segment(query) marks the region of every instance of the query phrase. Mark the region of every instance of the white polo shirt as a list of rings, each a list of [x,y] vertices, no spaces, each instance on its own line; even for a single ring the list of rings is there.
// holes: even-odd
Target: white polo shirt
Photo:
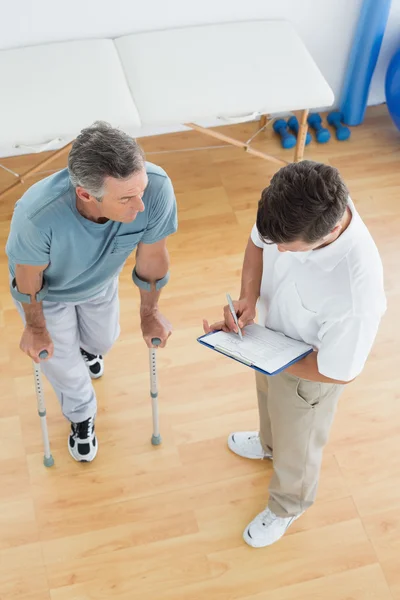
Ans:
[[[308,252],[279,252],[276,245],[262,243],[255,224],[250,237],[256,246],[263,249],[263,271],[260,296],[258,303],[258,319],[260,324],[312,345],[318,352],[318,368],[320,373],[333,379],[349,382],[362,371],[376,335],[380,321],[386,309],[382,263],[376,246],[367,228],[349,198],[349,207],[352,213],[352,219],[346,230],[330,245]]]

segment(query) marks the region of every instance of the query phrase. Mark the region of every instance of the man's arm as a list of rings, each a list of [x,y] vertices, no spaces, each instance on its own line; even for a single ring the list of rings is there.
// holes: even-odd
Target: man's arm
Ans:
[[[47,350],[49,359],[53,355],[54,347],[50,336],[47,330],[45,319],[43,312],[42,302],[36,302],[36,294],[42,289],[43,283],[43,274],[48,265],[36,266],[17,264],[15,270],[15,278],[17,290],[21,293],[30,296],[30,303],[21,303],[25,314],[26,325],[21,339],[20,346],[21,350],[30,356],[35,362],[39,362],[39,353],[43,350]]]
[[[241,289],[239,301],[233,303],[238,319],[240,329],[253,322],[256,314],[256,304],[260,295],[260,291],[263,268],[263,250],[255,245],[250,237],[247,244],[244,257],[242,270]],[[229,330],[236,331],[236,326],[230,311],[229,306],[224,306],[224,313],[225,323]]]
[[[161,339],[161,347],[164,347],[168,338],[171,334],[171,326],[167,320],[159,313],[158,307],[158,303],[161,291],[156,289],[156,282],[163,279],[167,275],[169,268],[169,256],[166,244],[166,238],[165,238],[153,244],[148,244],[140,243],[137,250],[135,271],[140,280],[150,284],[151,288],[149,291],[140,287],[141,304],[140,308],[140,312],[143,336],[148,346],[152,347],[151,340],[154,336]]]
[[[169,256],[166,244],[166,238],[153,244],[139,244],[137,249],[136,258],[136,272],[139,278],[151,285],[151,292],[140,288],[141,302],[141,312],[150,312],[158,308],[158,301],[162,290],[156,290],[156,281],[161,280],[168,273],[169,267]]]
[[[378,330],[381,314],[372,312],[356,316],[351,315],[338,321],[326,322],[320,333],[321,344],[318,352],[314,352],[288,368],[287,372],[295,376],[319,382],[346,384],[352,382],[362,371],[375,339]],[[323,375],[321,371],[328,374]]]
[[[234,301],[233,303],[238,319],[239,326],[241,329],[254,321],[256,310],[256,304],[259,297],[263,270],[263,250],[254,244],[250,236],[247,245],[243,261],[240,297],[238,301]],[[205,332],[221,330],[228,332],[233,331],[237,332],[237,328],[230,311],[229,306],[224,306],[224,321],[220,321],[209,325],[208,321],[203,318],[203,327]]]
[[[240,300],[246,299],[247,301],[255,306],[260,295],[260,291],[263,268],[263,250],[254,244],[251,238],[249,238],[245,252],[242,270],[242,274]]]
[[[17,288],[19,292],[30,296],[30,304],[22,304],[25,313],[26,321],[26,325],[35,329],[42,329],[46,327],[45,320],[43,313],[42,302],[36,302],[36,294],[41,290],[43,283],[43,274],[48,265],[34,266],[17,264],[15,270],[15,277]]]
[[[301,360],[287,368],[286,372],[296,377],[312,381],[324,383],[340,384],[344,385],[350,383],[352,381],[343,381],[330,378],[321,374],[318,369],[318,352],[313,352]]]

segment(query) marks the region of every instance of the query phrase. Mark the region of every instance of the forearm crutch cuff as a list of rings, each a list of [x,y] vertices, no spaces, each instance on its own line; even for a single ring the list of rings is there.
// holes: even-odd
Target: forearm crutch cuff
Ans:
[[[152,288],[151,284],[139,278],[136,272],[136,266],[132,272],[132,279],[136,286],[142,289],[150,292]],[[155,285],[155,289],[158,291],[164,287],[168,283],[170,275],[169,270],[166,275],[162,279],[156,280]]]
[[[15,277],[11,282],[10,289],[11,293],[15,300],[21,303],[26,304],[31,304],[31,295],[19,292],[17,286]],[[35,296],[35,301],[40,302],[44,299],[48,292],[49,285],[45,278],[43,278],[43,284],[41,289]]]

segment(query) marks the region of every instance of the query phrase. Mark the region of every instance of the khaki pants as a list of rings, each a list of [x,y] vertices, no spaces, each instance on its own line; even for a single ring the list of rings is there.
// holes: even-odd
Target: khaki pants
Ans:
[[[256,372],[256,381],[260,420],[260,439],[265,450],[273,451],[273,466],[274,470],[269,489],[269,509],[280,517],[296,516],[311,506],[315,501],[322,459],[323,449],[327,442],[339,397],[344,387],[338,384],[319,383],[297,378],[284,372],[271,378]]]

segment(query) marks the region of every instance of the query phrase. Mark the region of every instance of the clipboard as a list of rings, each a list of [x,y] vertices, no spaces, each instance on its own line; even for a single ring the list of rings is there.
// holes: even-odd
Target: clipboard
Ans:
[[[258,366],[252,361],[238,355],[218,345],[213,345],[207,342],[207,338],[217,332],[210,332],[197,338],[197,341],[204,346],[240,363],[256,371],[268,376],[273,376],[278,374],[285,370],[292,365],[301,360],[314,351],[312,347],[301,353],[293,359],[282,365],[277,369],[270,371],[264,369]],[[285,337],[284,334],[279,334]]]

